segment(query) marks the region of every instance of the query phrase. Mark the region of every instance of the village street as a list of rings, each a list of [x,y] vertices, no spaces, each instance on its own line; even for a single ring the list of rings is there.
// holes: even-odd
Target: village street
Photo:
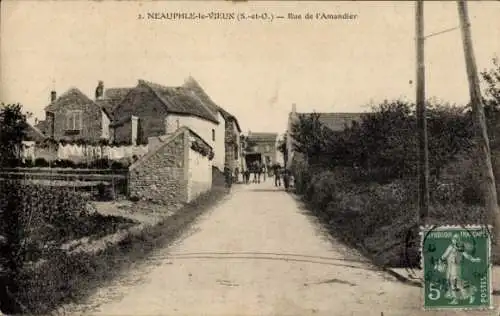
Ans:
[[[392,277],[376,269],[354,252],[336,242],[328,241],[294,198],[268,180],[266,183],[234,186],[232,194],[201,219],[186,236],[167,249],[158,250],[148,262],[133,269],[124,279],[118,280],[112,285],[101,289],[90,298],[87,303],[65,310],[70,314],[113,315],[450,315],[465,315],[465,312],[422,312],[421,307],[421,289],[398,282]]]

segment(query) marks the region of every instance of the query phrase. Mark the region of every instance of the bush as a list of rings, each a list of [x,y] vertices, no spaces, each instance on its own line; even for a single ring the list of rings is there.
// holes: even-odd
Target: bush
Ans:
[[[43,158],[36,158],[34,164],[35,167],[49,167],[49,162]]]
[[[98,199],[102,201],[109,201],[115,199],[113,190],[111,186],[101,182],[102,183],[99,183],[97,187]]]
[[[66,159],[58,159],[54,161],[51,166],[53,167],[60,168],[75,168],[76,166],[76,165],[73,161]]]
[[[131,164],[127,161],[113,161],[110,166],[110,168],[114,170],[123,169],[127,169],[130,165]]]
[[[31,158],[27,158],[22,165],[23,167],[27,167],[29,168],[34,167],[34,162]]]
[[[418,184],[411,180],[400,180],[384,185],[377,183],[355,183],[350,176],[353,171],[340,169],[320,171],[303,166],[295,171],[305,179],[309,174],[309,180],[305,182],[306,189],[303,196],[310,206],[311,211],[328,229],[331,233],[348,244],[364,252],[380,265],[387,265],[395,267],[414,267],[419,265],[419,240],[416,222],[418,215]],[[477,205],[471,205],[466,194],[464,203],[460,194],[475,186],[470,179],[470,175],[449,186],[432,181],[432,203],[429,212],[429,222],[435,224],[447,224],[451,223],[467,224],[480,223],[485,224],[487,220],[484,207]]]
[[[81,225],[79,218],[88,215],[86,207],[88,200],[78,193],[66,188],[57,188],[28,184],[22,184],[16,181],[8,180],[0,188],[3,197],[5,197],[1,202],[0,208],[5,215],[8,212],[15,214],[19,222],[18,232],[27,243],[37,241],[44,244],[52,240],[63,241],[72,238],[72,232],[75,226]],[[15,203],[15,209],[8,209],[8,202]]]

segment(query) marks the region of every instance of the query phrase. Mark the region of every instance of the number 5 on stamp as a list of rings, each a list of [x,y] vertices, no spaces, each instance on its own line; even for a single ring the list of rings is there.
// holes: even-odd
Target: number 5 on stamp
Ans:
[[[423,290],[424,294],[423,304],[424,309],[493,309],[491,283],[491,266],[490,262],[491,244],[489,230],[483,226],[476,225],[472,226],[455,226],[421,227],[421,261],[425,277]]]

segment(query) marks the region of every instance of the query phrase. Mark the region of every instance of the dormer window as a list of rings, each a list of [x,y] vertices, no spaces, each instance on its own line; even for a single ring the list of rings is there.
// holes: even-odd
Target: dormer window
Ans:
[[[215,141],[215,129],[212,129],[212,141]]]

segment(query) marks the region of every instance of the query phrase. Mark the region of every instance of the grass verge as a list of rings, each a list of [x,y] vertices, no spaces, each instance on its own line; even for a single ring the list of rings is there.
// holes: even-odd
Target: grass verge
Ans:
[[[62,304],[79,301],[87,296],[104,283],[113,279],[134,263],[144,259],[155,249],[165,246],[176,239],[202,214],[217,203],[227,192],[225,188],[214,187],[211,191],[201,196],[196,200],[182,208],[173,215],[161,221],[157,225],[147,226],[139,231],[131,231],[118,243],[110,245],[103,250],[95,253],[80,252],[71,254],[61,251],[53,254],[52,258],[41,266],[30,269],[25,269],[20,276],[20,291],[17,296],[21,303],[28,308],[29,313],[38,314],[48,314]]]

